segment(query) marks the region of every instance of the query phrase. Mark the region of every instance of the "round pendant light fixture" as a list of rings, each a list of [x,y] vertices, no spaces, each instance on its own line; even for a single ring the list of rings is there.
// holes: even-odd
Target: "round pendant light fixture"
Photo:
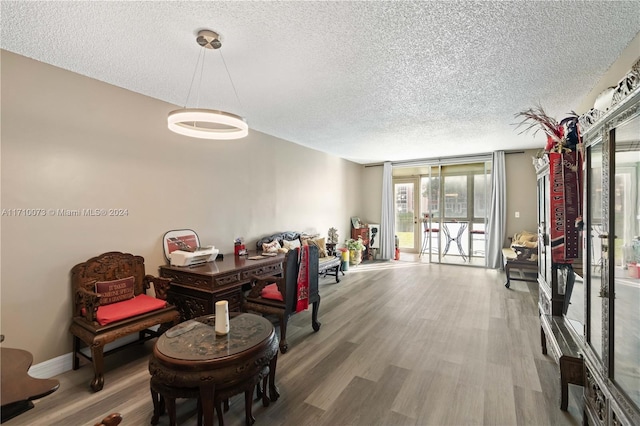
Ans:
[[[198,108],[188,108],[184,108],[170,112],[167,120],[169,130],[182,135],[196,138],[222,140],[230,140],[242,138],[248,136],[248,126],[245,120],[240,116],[227,112],[217,110]],[[209,30],[200,30],[195,41],[205,49],[218,50],[222,45],[219,34]],[[227,74],[237,96],[235,89],[228,70],[222,58]],[[198,62],[195,69],[191,87],[195,78]],[[190,86],[187,102],[191,93]],[[204,56],[202,67],[204,66]]]

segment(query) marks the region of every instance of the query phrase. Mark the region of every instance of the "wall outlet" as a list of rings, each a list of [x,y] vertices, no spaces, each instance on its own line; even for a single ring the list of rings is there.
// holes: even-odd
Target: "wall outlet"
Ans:
[[[520,216],[520,212],[516,211],[515,214],[515,218],[519,218]]]

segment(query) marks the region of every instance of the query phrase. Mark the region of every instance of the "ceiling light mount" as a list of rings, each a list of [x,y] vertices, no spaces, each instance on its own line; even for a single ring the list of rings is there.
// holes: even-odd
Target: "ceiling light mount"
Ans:
[[[242,138],[248,135],[248,126],[243,117],[228,112],[197,107],[188,109],[186,105],[183,109],[176,110],[169,113],[167,120],[169,130],[179,134],[191,137],[205,139],[229,140]],[[220,34],[210,30],[200,30],[197,35],[196,42],[205,49],[218,50],[222,46]],[[239,103],[236,90],[221,52],[221,57]],[[203,55],[200,79],[201,81],[204,73],[204,55]],[[199,56],[194,72],[192,83],[195,78],[200,58]],[[190,86],[187,102],[191,93]]]
[[[209,30],[202,30],[198,32],[196,40],[199,45],[205,48],[210,49],[219,49],[222,45],[219,34],[213,31]]]

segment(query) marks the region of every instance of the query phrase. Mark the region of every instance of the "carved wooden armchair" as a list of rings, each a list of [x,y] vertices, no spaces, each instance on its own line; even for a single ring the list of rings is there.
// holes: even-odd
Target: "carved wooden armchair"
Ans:
[[[173,325],[178,323],[179,314],[175,307],[165,302],[170,280],[145,274],[144,259],[140,256],[118,252],[108,252],[88,260],[73,267],[71,271],[71,278],[74,300],[72,321],[69,330],[73,337],[73,370],[79,369],[79,355],[92,361],[95,375],[89,386],[95,391],[102,390],[104,383],[104,355],[111,353],[103,351],[105,345],[123,337],[138,332],[138,339],[135,343],[145,341],[158,336]],[[81,341],[90,348],[91,357],[81,351]],[[145,293],[153,282],[156,297],[151,297]],[[149,328],[160,324],[159,331],[154,331]]]
[[[294,249],[287,252],[285,256],[284,272],[282,277],[265,276],[261,277],[254,277],[251,289],[244,299],[243,304],[243,310],[269,315],[274,315],[279,318],[280,332],[280,352],[285,353],[288,348],[286,337],[287,322],[290,316],[296,313],[297,295],[297,285],[299,266],[298,251]],[[318,247],[309,245],[309,303],[312,307],[312,329],[317,332],[322,324],[317,320],[320,301],[320,296],[318,290]],[[271,285],[275,283],[275,287]]]

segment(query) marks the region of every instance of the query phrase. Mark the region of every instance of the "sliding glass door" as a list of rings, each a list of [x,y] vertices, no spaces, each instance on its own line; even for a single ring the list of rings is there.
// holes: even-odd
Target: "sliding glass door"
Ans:
[[[490,185],[489,172],[489,162],[440,166],[442,195],[442,214],[440,220],[443,237],[440,262],[444,263],[483,265],[486,251],[486,236],[485,232],[488,213],[488,204]]]
[[[488,213],[488,202],[490,190],[490,161],[476,163],[447,165],[435,165],[409,169],[394,170],[394,182],[396,206],[396,226],[401,252],[416,253],[421,261],[484,266],[486,247],[486,236],[485,232]]]

